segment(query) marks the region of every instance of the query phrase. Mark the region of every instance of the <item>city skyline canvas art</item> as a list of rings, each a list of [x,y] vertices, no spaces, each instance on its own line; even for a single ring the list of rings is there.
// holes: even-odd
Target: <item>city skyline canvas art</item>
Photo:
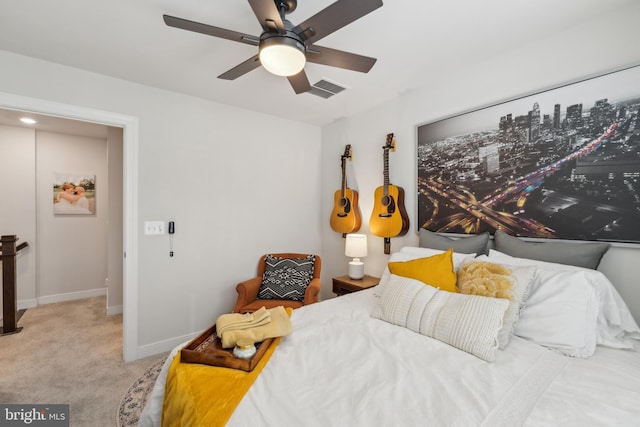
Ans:
[[[493,233],[497,228],[515,236],[539,238],[640,243],[640,66],[626,69],[423,125],[417,127],[417,172],[418,227],[437,232],[464,234]]]

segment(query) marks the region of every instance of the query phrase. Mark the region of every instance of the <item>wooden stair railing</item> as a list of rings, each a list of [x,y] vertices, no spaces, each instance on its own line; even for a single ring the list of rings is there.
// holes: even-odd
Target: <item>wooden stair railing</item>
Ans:
[[[18,252],[28,246],[27,241],[16,245],[18,238],[14,235],[4,235],[0,237],[0,254],[2,261],[2,279],[3,301],[3,326],[0,330],[0,336],[17,333],[21,331],[23,327],[17,327],[18,316],[17,307],[16,263],[16,256]]]

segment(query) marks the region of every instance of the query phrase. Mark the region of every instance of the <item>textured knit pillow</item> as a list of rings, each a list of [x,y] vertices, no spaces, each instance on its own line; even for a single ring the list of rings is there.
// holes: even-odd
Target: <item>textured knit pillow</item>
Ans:
[[[389,283],[385,288],[379,302],[372,311],[371,316],[399,326],[405,327],[413,331],[436,339],[492,363],[498,345],[497,338],[508,303],[507,299],[494,298],[439,291],[416,280],[398,276],[392,274]]]
[[[453,249],[449,250],[440,254],[424,258],[420,258],[408,261],[389,262],[388,267],[391,274],[418,280],[424,283],[443,290],[451,292],[458,292],[456,288],[456,274],[454,270],[453,259]]]
[[[270,255],[266,255],[265,261],[266,265],[261,284],[257,297],[259,299],[278,299],[298,301],[303,301],[305,292],[314,275],[315,255],[310,255],[304,258],[281,258]]]
[[[510,338],[513,334],[521,312],[529,295],[530,290],[535,278],[536,268],[531,266],[523,267],[514,267],[483,261],[472,261],[462,265],[459,269],[457,286],[460,293],[507,299],[509,303],[498,338],[499,348],[504,349],[509,342]]]

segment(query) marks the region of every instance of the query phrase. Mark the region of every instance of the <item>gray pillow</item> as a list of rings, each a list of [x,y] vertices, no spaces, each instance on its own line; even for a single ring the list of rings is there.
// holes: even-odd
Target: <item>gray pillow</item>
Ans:
[[[454,239],[443,236],[425,229],[421,228],[419,232],[419,246],[422,247],[446,251],[450,248],[452,248],[454,252],[470,254],[474,253],[478,255],[488,254],[488,250],[487,245],[490,237],[489,233],[484,233],[470,237],[462,237],[458,239]]]
[[[495,250],[514,257],[530,259],[576,266],[595,270],[598,266],[603,255],[607,252],[611,245],[607,243],[600,242],[594,243],[550,242],[526,242],[516,237],[511,236],[497,229],[494,235]]]

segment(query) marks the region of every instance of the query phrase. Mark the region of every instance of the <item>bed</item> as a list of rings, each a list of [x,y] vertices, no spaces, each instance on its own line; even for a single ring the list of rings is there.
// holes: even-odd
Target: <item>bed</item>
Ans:
[[[516,257],[492,249],[481,255],[414,247],[392,254],[379,286],[297,309],[290,315],[294,333],[282,339],[275,352],[228,420],[228,426],[347,426],[398,425],[471,426],[636,426],[640,424],[640,330],[623,301],[603,274],[592,269]],[[501,265],[527,284],[511,302],[479,295],[457,295],[393,273],[413,263],[436,259],[448,259],[456,273],[482,262]],[[169,362],[165,364],[139,422],[141,426],[160,426],[165,383]],[[429,270],[439,271],[440,266],[431,264]],[[205,398],[201,405],[216,405]],[[167,359],[172,360],[180,346]]]

